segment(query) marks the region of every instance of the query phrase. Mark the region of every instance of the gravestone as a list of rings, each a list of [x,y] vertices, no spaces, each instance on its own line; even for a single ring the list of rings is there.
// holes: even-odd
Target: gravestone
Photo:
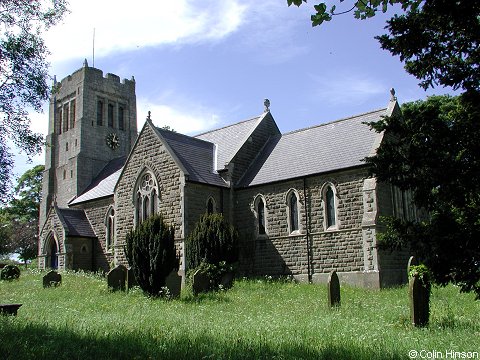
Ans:
[[[337,271],[332,271],[329,276],[328,279],[327,287],[328,291],[328,303],[329,307],[333,307],[340,306],[340,285],[338,276],[336,272]]]
[[[205,292],[209,290],[210,284],[210,279],[208,275],[199,269],[194,273],[193,278],[193,291],[194,295],[196,295],[202,292]]]
[[[413,325],[419,327],[428,325],[429,319],[429,310],[430,284],[428,280],[422,280],[418,274],[413,275],[415,276],[410,277],[409,286],[410,306],[411,320]]]
[[[167,276],[166,281],[166,286],[169,290],[170,296],[175,298],[180,296],[182,279],[182,276],[178,275],[178,272],[174,270]]]
[[[53,270],[51,270],[44,276],[43,277],[43,286],[44,288],[51,287],[56,287],[60,285],[61,285],[62,280],[62,276],[57,272]]]
[[[410,257],[407,264],[407,279],[409,279],[410,273],[410,267],[418,265],[418,263],[415,257],[414,256],[410,256]]]
[[[119,291],[117,290],[125,291],[126,282],[127,278],[127,269],[125,266],[121,265],[117,265],[117,266],[108,272],[107,277],[107,283],[109,288],[113,291]]]
[[[9,315],[16,316],[17,314],[18,309],[23,305],[21,304],[0,304],[0,314],[3,315]]]
[[[220,282],[220,284],[224,289],[228,289],[232,287],[234,278],[234,273],[230,271],[222,275]]]

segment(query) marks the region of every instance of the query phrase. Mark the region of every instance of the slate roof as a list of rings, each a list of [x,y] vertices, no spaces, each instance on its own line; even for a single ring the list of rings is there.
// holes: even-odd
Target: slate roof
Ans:
[[[87,201],[109,196],[114,195],[114,188],[119,177],[124,164],[126,160],[126,157],[120,157],[110,161],[101,171],[88,187],[83,192],[82,194],[70,202],[69,205],[72,205]]]
[[[197,182],[226,187],[226,183],[214,169],[214,144],[203,140],[174,132],[157,128],[158,131],[168,144],[189,174],[189,181]]]
[[[274,137],[266,144],[262,152],[240,182],[239,186],[244,187],[274,182],[358,166],[364,164],[361,160],[370,155],[379,141],[381,135],[370,129],[364,122],[376,121],[386,114],[387,108],[371,112],[337,121],[295,131]]]
[[[95,238],[96,235],[91,226],[89,221],[86,216],[85,212],[81,209],[61,208],[56,208],[56,211],[65,229],[67,236],[80,237]]]
[[[224,168],[224,167],[233,157],[248,138],[257,125],[261,120],[265,114],[264,114],[257,117],[234,124],[225,127],[200,134],[195,136],[195,138],[204,140],[216,144],[218,148],[218,152],[217,167],[219,170]]]

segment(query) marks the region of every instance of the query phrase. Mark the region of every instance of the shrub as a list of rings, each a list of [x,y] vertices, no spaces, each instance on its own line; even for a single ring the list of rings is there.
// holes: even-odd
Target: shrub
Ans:
[[[126,246],[125,251],[129,265],[132,267],[135,278],[138,284],[144,292],[152,296],[160,296],[165,285],[165,279],[173,270],[178,269],[179,262],[176,254],[176,250],[174,242],[174,227],[166,225],[161,215],[155,215],[144,221],[135,229],[130,231],[126,237]]]
[[[1,270],[0,275],[0,279],[3,280],[9,280],[18,279],[20,276],[20,268],[14,265],[7,265]]]
[[[186,240],[186,265],[187,269],[195,269],[203,262],[211,264],[218,264],[223,261],[229,264],[236,262],[238,258],[237,234],[233,227],[227,223],[222,214],[214,213],[216,214],[204,214],[199,220],[191,233]]]

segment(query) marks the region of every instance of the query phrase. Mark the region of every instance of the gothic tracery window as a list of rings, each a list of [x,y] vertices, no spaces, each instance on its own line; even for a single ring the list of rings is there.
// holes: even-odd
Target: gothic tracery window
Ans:
[[[145,172],[141,177],[136,190],[136,202],[135,221],[136,225],[140,224],[140,223],[156,213],[158,210],[158,187],[153,174],[149,172]]]

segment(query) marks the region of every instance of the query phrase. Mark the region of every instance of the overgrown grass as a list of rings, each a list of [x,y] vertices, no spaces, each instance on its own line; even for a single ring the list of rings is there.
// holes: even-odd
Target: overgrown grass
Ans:
[[[42,274],[37,271],[25,271],[17,282],[0,282],[0,303],[23,303],[17,317],[0,316],[0,359],[54,358],[59,359],[318,359],[408,359],[409,350],[480,352],[480,302],[475,302],[472,295],[460,294],[455,287],[435,288],[432,293],[430,326],[419,329],[410,326],[407,291],[406,287],[379,291],[342,287],[342,303],[340,308],[333,310],[326,307],[327,292],[325,286],[254,280],[237,281],[230,291],[203,295],[197,298],[186,296],[179,300],[149,299],[138,290],[127,293],[109,293],[105,278],[81,273],[63,273],[63,285],[57,288],[42,289]]]

